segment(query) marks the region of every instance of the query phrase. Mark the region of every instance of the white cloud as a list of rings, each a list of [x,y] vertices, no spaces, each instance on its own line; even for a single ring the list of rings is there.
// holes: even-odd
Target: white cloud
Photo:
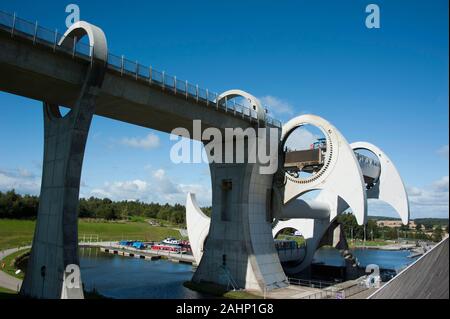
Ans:
[[[441,178],[433,182],[429,185],[425,187],[407,187],[407,192],[410,205],[410,216],[412,219],[419,218],[435,217],[436,218],[449,218],[449,176],[444,176]],[[385,203],[377,200],[369,200],[368,204],[368,209],[369,215],[386,216],[400,218],[392,207]]]
[[[157,169],[159,170],[156,170],[153,174],[154,177],[159,180],[163,180],[165,177],[165,170],[161,169]]]
[[[36,195],[40,193],[41,177],[33,174],[29,171],[25,169],[15,169],[11,170],[0,170],[0,191],[7,191],[13,189],[19,193]]]
[[[14,189],[17,193],[25,195],[39,195],[41,186],[41,176],[40,172],[34,172],[27,169],[21,168],[16,169],[0,169],[0,191],[5,192]],[[85,180],[80,180],[80,196],[85,197],[83,192],[89,187]],[[37,168],[36,166],[36,171],[41,171]]]
[[[28,178],[33,178],[34,176],[34,174],[28,170],[26,169],[20,168],[19,167],[18,172],[21,177]]]
[[[151,149],[159,147],[160,143],[160,140],[158,136],[152,133],[149,133],[148,135],[142,138],[135,137],[129,138],[122,138],[120,141],[121,144],[127,146],[135,148],[146,149]]]
[[[107,197],[113,200],[120,199],[120,200],[127,199],[132,199],[137,200],[141,194],[145,194],[149,187],[148,183],[145,181],[137,179],[132,181],[123,181],[111,182],[106,182],[102,188],[96,188],[91,191],[91,195],[102,198]]]
[[[276,115],[291,115],[294,113],[294,109],[292,105],[289,103],[279,98],[269,95],[260,98],[261,103],[269,108],[269,111],[273,112]]]
[[[138,200],[146,202],[155,202],[175,204],[176,203],[185,204],[187,192],[191,192],[196,193],[200,206],[210,206],[212,197],[210,187],[199,184],[188,184],[178,183],[168,176],[164,169],[158,169],[151,172],[149,179],[139,179],[120,181],[105,182],[102,186],[90,188],[83,179],[81,182],[80,197],[85,198],[92,196],[114,200]],[[14,188],[17,193],[24,194],[39,195],[41,183],[41,176],[24,169],[0,169],[0,191],[6,192]]]
[[[211,206],[212,196],[212,192],[210,187],[206,187],[202,185],[198,184],[179,184],[179,189],[182,191],[183,195],[183,204],[185,203],[186,195],[188,192],[196,194],[196,198],[200,206]]]
[[[422,194],[422,190],[420,188],[416,187],[407,187],[407,192],[408,196],[420,196]]]
[[[166,173],[165,169],[158,169],[153,171],[149,180],[118,181],[105,183],[103,187],[97,188],[92,190],[90,195],[102,198],[108,197],[112,200],[138,200],[146,202],[155,202],[175,204],[176,203],[185,204],[187,192],[191,192],[196,193],[200,205],[204,206],[211,205],[211,189],[199,184],[183,184],[174,182]]]
[[[437,153],[441,156],[448,159],[449,157],[449,145],[445,145],[443,146],[437,150]]]
[[[409,187],[407,189],[410,205],[411,214],[412,218],[423,217],[437,217],[448,218],[449,212],[449,176],[444,176],[440,179],[435,181],[425,188]]]
[[[448,192],[449,190],[449,176],[445,176],[440,179],[434,182],[433,185],[433,189],[438,192]]]
[[[104,198],[111,198],[113,194],[103,189],[99,188],[96,188],[92,190],[90,195],[95,197]],[[105,188],[109,188],[111,186],[107,183],[105,183]],[[80,193],[80,197],[90,197],[88,196],[81,196],[81,194]]]
[[[315,142],[317,141],[317,139],[321,137],[321,136],[314,134],[305,128],[301,127],[296,129],[295,129],[288,138],[287,142],[286,142],[285,146],[292,150],[299,150],[310,149],[310,145]]]

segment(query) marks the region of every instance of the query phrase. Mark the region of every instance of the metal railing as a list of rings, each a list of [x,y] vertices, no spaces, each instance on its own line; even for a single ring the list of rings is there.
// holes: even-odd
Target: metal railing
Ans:
[[[338,293],[330,290],[323,290],[312,294],[310,294],[300,298],[301,299],[338,299]]]
[[[349,297],[357,294],[368,289],[363,283],[359,283],[355,285],[335,292],[339,293],[341,298],[347,298]]]
[[[288,278],[288,280],[289,284],[294,285],[302,286],[321,289],[329,287],[337,284],[339,282],[332,282],[316,280],[303,279],[293,278]]]
[[[332,283],[322,282],[322,287],[326,287],[323,289],[317,284],[309,287],[322,289],[321,290],[303,297],[300,299],[345,299],[357,294],[368,289],[363,282],[358,283],[352,286],[345,288],[338,288],[333,286],[337,283]],[[289,278],[290,283],[292,278]],[[306,286],[303,283],[302,286]]]
[[[192,84],[187,81],[154,69],[150,66],[145,66],[136,61],[127,60],[123,55],[119,56],[112,54],[108,54],[107,61],[107,65],[108,69],[119,72],[121,76],[126,76],[141,81],[147,82],[149,86],[154,86],[173,94],[195,102],[204,104],[208,107],[214,108],[247,120],[251,122],[257,120],[257,115],[256,111],[248,107],[238,103],[233,99],[219,102],[217,98],[219,95],[216,93]],[[37,21],[33,22],[21,19],[14,14],[10,14],[0,11],[0,29],[10,33],[12,37],[19,37],[29,39],[35,44],[44,45],[53,49],[54,52],[59,51],[87,61],[93,62],[93,49],[87,41],[87,36],[80,39],[73,38],[73,45],[63,46],[57,45],[64,36],[56,30],[50,30],[39,25]],[[281,122],[266,115],[265,120],[266,124],[280,128]]]

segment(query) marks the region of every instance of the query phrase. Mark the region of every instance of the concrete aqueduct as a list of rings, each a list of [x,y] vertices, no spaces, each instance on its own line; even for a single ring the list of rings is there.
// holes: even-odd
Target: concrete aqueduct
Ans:
[[[311,178],[303,179],[284,168],[285,154],[281,147],[278,153],[280,166],[276,174],[260,174],[261,163],[223,164],[214,163],[210,165],[212,184],[212,219],[206,218],[200,211],[193,195],[188,194],[187,211],[188,230],[195,256],[200,264],[192,280],[199,282],[206,281],[225,285],[232,281],[237,287],[261,290],[287,286],[288,282],[274,245],[273,234],[283,227],[297,228],[305,234],[311,251],[305,260],[290,271],[297,271],[310,261],[311,255],[338,214],[350,206],[360,225],[365,223],[367,216],[367,198],[377,198],[391,204],[401,214],[403,222],[407,222],[409,215],[408,203],[403,184],[392,162],[378,148],[366,143],[349,144],[334,126],[317,116],[305,115],[293,119],[281,128],[281,124],[267,115],[258,99],[243,91],[233,90],[218,95],[176,78],[108,53],[106,37],[100,28],[86,22],[78,22],[62,35],[0,11],[0,90],[43,102],[45,141],[42,180],[38,217],[28,269],[21,291],[23,295],[38,298],[82,297],[82,293],[65,290],[66,267],[71,264],[79,264],[77,219],[80,179],[86,141],[93,115],[98,115],[169,133],[176,127],[192,128],[192,120],[201,120],[204,127],[227,128],[271,127],[278,128],[281,146],[296,127],[308,124],[316,125],[326,135],[326,146]],[[376,165],[366,158],[356,156],[353,149],[369,149],[377,155],[380,165]],[[296,199],[311,190],[323,190],[313,203]],[[250,109],[235,102],[234,97],[242,97],[250,101]],[[70,107],[69,113],[63,117],[59,111],[59,106]],[[225,149],[229,140],[220,145]],[[274,219],[279,222],[272,228]]]

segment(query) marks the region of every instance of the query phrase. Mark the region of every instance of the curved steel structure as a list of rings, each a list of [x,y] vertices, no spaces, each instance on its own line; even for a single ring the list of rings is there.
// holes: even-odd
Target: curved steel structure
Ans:
[[[376,155],[380,163],[380,175],[378,180],[371,189],[367,189],[367,198],[380,200],[388,204],[394,208],[401,218],[404,225],[408,224],[410,215],[409,204],[406,188],[397,169],[394,164],[382,150],[376,146],[367,142],[356,142],[351,144],[351,147],[356,151],[362,149],[367,150]]]
[[[274,218],[283,211],[283,218],[289,218],[286,208],[293,215],[290,218],[300,218],[302,204],[298,205],[294,200],[304,194],[313,190],[326,190],[330,193],[336,196],[326,203],[330,206],[330,220],[336,216],[334,213],[337,209],[338,202],[337,197],[343,199],[353,210],[360,225],[366,223],[367,213],[367,205],[364,180],[357,160],[352,149],[346,140],[342,135],[331,123],[320,117],[313,115],[301,115],[291,120],[283,126],[281,141],[281,146],[283,147],[291,133],[296,129],[304,125],[313,125],[320,129],[326,138],[326,153],[324,163],[321,169],[316,173],[307,178],[296,178],[285,172],[285,185],[277,190],[283,203],[274,213]],[[344,180],[348,187],[341,187]],[[288,206],[285,205],[291,202]]]
[[[266,113],[264,108],[259,100],[254,96],[249,93],[242,90],[237,89],[233,89],[224,92],[217,97],[217,101],[219,104],[229,99],[232,99],[238,97],[242,97],[247,99],[251,106],[251,110],[255,111],[260,126],[263,127],[265,126]]]
[[[108,59],[108,49],[106,37],[103,31],[98,27],[87,22],[83,21],[80,21],[75,23],[66,31],[61,39],[58,44],[60,46],[72,49],[75,42],[79,42],[83,36],[87,36],[89,41],[89,45],[91,50],[90,54],[95,60],[100,61],[106,64]]]
[[[203,247],[206,239],[208,235],[210,224],[210,218],[203,213],[200,208],[196,200],[195,194],[189,193],[187,194],[186,211],[186,219],[187,229],[191,246],[192,253],[198,266],[200,261],[203,254]]]
[[[406,190],[398,172],[391,160],[377,147],[369,143],[361,142],[349,144],[337,129],[324,119],[313,115],[303,115],[293,119],[283,126],[280,151],[290,134],[297,128],[307,124],[314,125],[320,129],[326,137],[326,154],[323,166],[318,172],[304,179],[282,172],[284,180],[282,184],[274,182],[274,190],[272,200],[272,213],[276,221],[272,231],[274,238],[282,229],[291,228],[298,230],[304,237],[306,241],[306,250],[304,258],[296,264],[291,262],[288,266],[284,265],[284,269],[287,274],[293,274],[301,271],[311,264],[315,252],[324,242],[324,236],[335,237],[330,239],[333,245],[340,247],[347,256],[346,241],[342,232],[335,221],[337,216],[343,213],[350,207],[360,225],[367,223],[367,199],[379,199],[389,204],[398,212],[404,224],[408,224],[409,214],[409,206]],[[195,198],[189,194],[186,206],[188,230],[196,262],[200,262],[202,255],[201,251],[202,243],[200,238],[207,238],[203,231],[208,228],[210,221],[201,211],[195,203]],[[357,155],[355,151],[363,149],[373,152],[377,156],[379,164],[370,159]],[[299,199],[300,196],[312,190],[321,190],[318,196],[313,200],[307,200]],[[192,216],[200,215],[204,216],[201,220],[201,225],[196,228],[202,230],[202,236],[190,223],[196,219]],[[364,173],[370,175],[371,184],[366,186]]]
[[[367,199],[378,199],[387,203],[393,207],[402,219],[403,224],[407,225],[409,220],[409,204],[406,189],[396,168],[392,161],[388,158],[386,154],[374,145],[366,142],[351,143],[352,151],[363,149],[370,151],[376,155],[380,164],[380,173],[378,178],[375,183],[365,190]],[[315,200],[321,202],[328,202],[337,200],[338,204],[330,214],[330,219],[322,218],[318,215],[314,218],[306,217],[299,219],[295,218],[278,222],[272,231],[274,236],[284,228],[292,228],[297,230],[304,236],[308,249],[305,257],[302,262],[294,267],[284,269],[289,273],[296,273],[308,267],[311,263],[315,252],[320,246],[321,240],[334,220],[333,216],[335,217],[341,214],[349,208],[348,204],[340,198],[336,199],[334,194],[326,187],[317,197]],[[342,188],[345,184],[341,183]]]

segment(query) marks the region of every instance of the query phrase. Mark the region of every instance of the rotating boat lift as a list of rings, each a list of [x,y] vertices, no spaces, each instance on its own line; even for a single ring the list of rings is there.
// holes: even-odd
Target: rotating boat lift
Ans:
[[[408,222],[409,208],[403,184],[393,164],[380,150],[370,144],[358,143],[353,148],[371,149],[378,157],[381,169],[357,158],[351,147],[337,129],[320,117],[304,114],[288,122],[281,132],[276,129],[276,138],[282,142],[279,151],[269,153],[280,165],[276,174],[262,174],[266,163],[211,163],[213,210],[211,220],[202,213],[192,193],[187,196],[187,224],[189,236],[198,267],[192,281],[204,281],[231,285],[235,288],[266,290],[287,286],[288,281],[274,244],[273,235],[282,228],[293,227],[301,231],[309,241],[307,258],[289,271],[295,272],[309,263],[316,248],[320,246],[339,214],[351,207],[360,225],[367,220],[367,198],[378,198],[391,204],[400,214],[404,223]],[[92,118],[99,107],[105,106],[103,90],[115,88],[114,65],[108,66],[108,49],[105,35],[101,29],[86,22],[78,22],[68,29],[59,42],[53,44],[53,51],[76,53],[76,43],[83,37],[88,36],[90,61],[83,61],[78,85],[67,92],[76,92],[78,97],[69,103],[71,110],[64,117],[59,111],[59,105],[64,105],[70,97],[54,99],[53,95],[38,94],[44,103],[44,160],[38,217],[27,271],[21,290],[22,295],[35,298],[84,298],[80,277],[75,285],[71,266],[79,265],[78,246],[77,212],[81,172],[86,142]],[[284,142],[295,129],[306,124],[316,125],[326,137],[326,149],[317,151],[320,161],[311,166],[302,158],[305,154],[290,154],[293,161],[288,170],[285,166]],[[230,125],[234,128],[249,127],[247,121],[236,120],[236,115],[249,119],[251,128],[272,127],[259,100],[248,93],[238,90],[231,90],[220,95],[215,102],[218,110],[230,99],[241,97],[250,102],[250,111],[234,112],[234,118],[222,117],[221,112],[207,113],[214,116],[213,125],[225,129]],[[118,108],[108,113],[99,113],[116,119],[116,114],[121,120],[166,131],[171,125],[161,126],[154,121],[141,122],[138,114],[155,114],[163,102],[150,113],[143,112],[140,107],[128,112],[133,113],[133,121]],[[267,144],[268,134],[259,130],[256,136],[242,140],[246,151],[255,149],[256,141]],[[178,123],[186,123],[203,113],[177,114]],[[24,90],[16,85],[7,89],[20,95],[35,97],[36,92]],[[135,94],[149,94],[145,89],[121,99],[111,101],[130,101],[130,105],[138,105]],[[313,201],[298,199],[312,190],[321,190],[320,195]],[[234,139],[217,142],[218,149],[234,149]],[[310,170],[313,175],[302,179],[294,167]],[[174,114],[190,103],[180,102],[169,114]],[[48,78],[63,83],[67,78],[55,76],[56,72]],[[39,83],[36,79],[47,78],[48,74],[41,70],[42,74],[28,83]],[[21,64],[12,63],[8,56],[6,71]],[[30,75],[38,70],[26,63]],[[139,79],[139,69],[136,63],[135,81]],[[60,66],[52,56],[50,65]],[[162,120],[167,121],[168,115],[162,113]],[[189,94],[186,82],[186,101]],[[179,101],[171,97],[167,102]],[[301,166],[293,166],[297,159]],[[195,104],[199,101],[198,89]],[[225,113],[232,111],[225,106]],[[15,35],[13,23],[11,34]]]
[[[326,244],[339,249],[345,258],[355,265],[357,262],[349,252],[345,236],[336,218],[350,208],[360,226],[367,223],[367,199],[377,199],[391,205],[401,218],[403,224],[407,225],[409,220],[409,202],[404,184],[395,166],[385,153],[373,144],[365,142],[348,143],[341,133],[330,123],[322,118],[312,115],[302,115],[291,120],[283,126],[279,153],[280,159],[280,167],[273,179],[271,210],[273,221],[272,234],[274,238],[282,229],[291,228],[299,231],[306,239],[306,252],[301,260],[282,264],[286,275],[296,274],[309,266],[317,249]],[[311,164],[300,154],[284,153],[284,146],[289,136],[296,129],[307,124],[317,126],[326,137],[325,151],[317,150],[321,164],[311,169],[311,176],[303,178],[287,169],[299,164],[295,162]],[[193,254],[197,264],[201,261],[208,238],[211,221],[201,210],[196,201],[195,194],[187,194],[186,211],[187,228]],[[298,199],[303,195],[316,190],[321,191],[314,200]],[[376,160],[356,152],[363,149],[376,155]]]

